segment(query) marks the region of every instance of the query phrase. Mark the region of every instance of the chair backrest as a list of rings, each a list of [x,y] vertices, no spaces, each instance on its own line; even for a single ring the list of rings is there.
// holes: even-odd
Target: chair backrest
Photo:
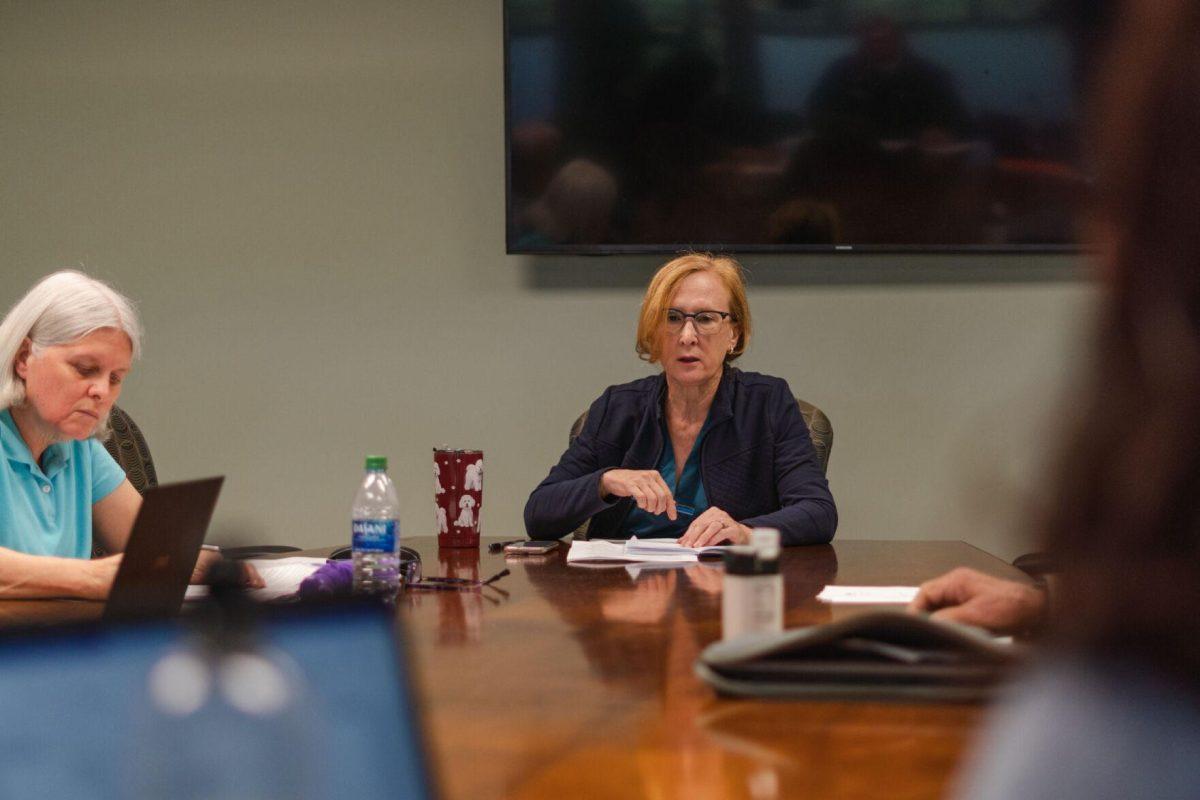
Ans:
[[[105,447],[125,472],[130,482],[139,493],[144,493],[145,489],[159,485],[156,470],[146,440],[140,429],[128,414],[115,405],[109,414],[109,423],[112,433],[104,443]]]
[[[826,414],[817,407],[801,399],[796,398],[797,404],[808,429],[813,446],[823,475],[826,475],[833,443],[833,432],[832,425]]]
[[[808,429],[822,474],[826,474],[833,443],[833,432],[832,425],[827,415],[817,407],[796,397],[796,402]],[[568,443],[572,444],[581,432],[589,413],[586,408],[571,426]],[[574,539],[586,539],[590,522],[590,518],[574,531]]]

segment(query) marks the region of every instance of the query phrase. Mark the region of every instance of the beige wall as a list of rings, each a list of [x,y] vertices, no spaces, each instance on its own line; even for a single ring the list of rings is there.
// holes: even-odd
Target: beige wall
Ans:
[[[403,499],[405,532],[428,533],[432,521],[430,449],[440,443],[486,450],[485,533],[520,536],[523,499],[561,452],[570,420],[606,385],[646,374],[631,352],[639,279],[655,259],[537,259],[504,256],[501,16],[497,0],[354,3],[62,3],[0,2],[0,220],[5,306],[52,266],[81,265],[137,299],[148,329],[146,353],[121,400],[147,432],[163,480],[225,472],[229,477],[215,523],[217,539],[321,545],[348,538],[348,511],[365,452],[387,453]],[[1093,291],[1080,281],[1038,279],[1066,272],[1070,258],[949,257],[746,259],[758,281],[751,293],[759,334],[743,366],[787,377],[798,394],[826,409],[837,431],[830,472],[844,537],[962,538],[1007,556],[1028,546],[1019,524],[1023,492],[1036,481],[1055,396],[1061,389]],[[1010,283],[954,278],[1009,271],[1034,279]],[[897,264],[900,279],[873,281]]]

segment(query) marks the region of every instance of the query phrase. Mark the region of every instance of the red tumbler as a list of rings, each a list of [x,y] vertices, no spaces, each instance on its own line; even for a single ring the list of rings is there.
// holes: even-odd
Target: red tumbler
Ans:
[[[478,548],[482,506],[483,454],[481,450],[461,450],[434,448],[435,518],[439,547],[458,548]]]

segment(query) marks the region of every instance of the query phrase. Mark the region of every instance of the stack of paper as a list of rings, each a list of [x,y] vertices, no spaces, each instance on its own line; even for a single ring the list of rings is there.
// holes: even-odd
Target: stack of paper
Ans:
[[[713,546],[701,548],[684,547],[674,540],[666,539],[639,540],[635,537],[627,541],[595,540],[579,540],[573,541],[567,556],[567,563],[595,561],[605,562],[696,563],[701,556],[718,555],[727,546]]]
[[[640,540],[634,537],[625,543],[625,553],[632,555],[692,554],[698,557],[715,556],[720,556],[723,551],[729,549],[730,545],[713,545],[697,548],[681,546],[677,541],[669,539],[656,539]]]
[[[270,601],[296,593],[301,582],[326,562],[326,558],[302,557],[289,557],[277,559],[247,559],[245,563],[253,565],[263,579],[265,584],[262,588],[254,589],[247,592],[248,596],[259,601]],[[209,587],[202,585],[188,586],[185,600],[198,600],[207,596]]]

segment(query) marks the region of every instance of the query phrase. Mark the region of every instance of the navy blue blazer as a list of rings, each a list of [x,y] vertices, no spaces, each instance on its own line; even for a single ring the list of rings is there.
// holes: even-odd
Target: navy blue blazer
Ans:
[[[710,427],[701,445],[700,473],[708,502],[746,526],[778,528],[784,545],[828,543],[838,525],[835,504],[818,463],[809,433],[786,380],[727,367],[712,402]],[[662,423],[666,381],[663,374],[608,388],[591,406],[582,432],[530,496],[523,512],[528,535],[537,540],[563,537],[591,517],[589,538],[626,539],[622,524],[635,503],[631,498],[618,498],[610,503],[600,496],[599,479],[608,469],[655,469],[665,444]]]

